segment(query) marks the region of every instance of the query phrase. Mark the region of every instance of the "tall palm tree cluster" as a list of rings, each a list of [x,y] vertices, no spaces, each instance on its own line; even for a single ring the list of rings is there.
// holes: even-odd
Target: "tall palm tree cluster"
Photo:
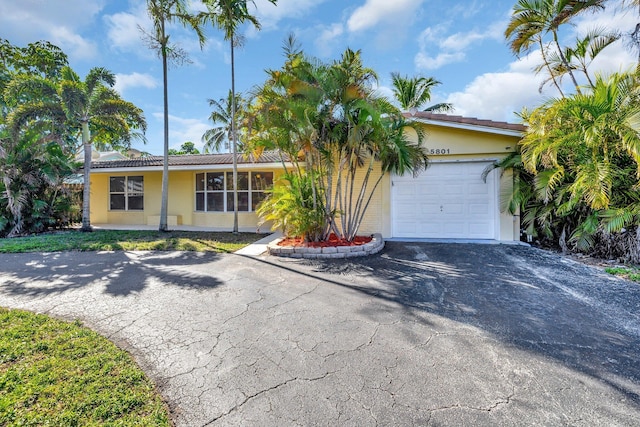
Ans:
[[[537,50],[542,60],[535,70],[548,74],[542,85],[551,82],[558,92],[558,97],[550,99],[531,111],[525,110],[520,114],[528,128],[517,153],[500,162],[501,168],[517,170],[515,191],[508,202],[510,211],[522,210],[523,226],[527,234],[558,244],[564,250],[576,250],[640,262],[640,198],[638,191],[640,187],[640,78],[639,68],[608,75],[591,75],[589,66],[595,57],[623,35],[616,30],[592,29],[566,46],[562,44],[562,31],[584,13],[596,13],[608,6],[609,2],[601,0],[520,0],[514,7],[505,35],[513,53],[519,55]],[[639,6],[637,1],[622,3],[629,7]],[[570,85],[562,81],[565,76],[569,77]]]
[[[239,26],[246,22],[251,23],[256,29],[260,29],[260,23],[249,11],[249,4],[255,5],[254,0],[201,0],[206,10],[195,14],[189,13],[188,2],[184,0],[147,0],[147,9],[153,23],[153,31],[145,34],[150,47],[158,52],[163,64],[164,112],[164,154],[162,188],[162,195],[159,230],[168,231],[167,221],[168,205],[168,160],[169,150],[168,137],[169,133],[168,88],[167,62],[171,60],[175,62],[183,62],[187,59],[183,50],[177,45],[170,43],[170,36],[166,25],[176,22],[193,30],[197,35],[202,47],[206,41],[202,26],[210,24],[224,32],[224,39],[230,42],[231,66],[231,72],[230,113],[228,118],[230,123],[230,137],[233,156],[233,179],[234,219],[233,232],[238,233],[237,166],[236,124],[235,65],[234,48],[240,45],[242,38],[238,32]],[[266,0],[272,4],[276,4],[278,0]],[[216,142],[207,143],[207,147],[212,144],[216,146]]]
[[[59,48],[46,42],[33,43],[24,48],[15,47],[3,40],[0,44],[2,62],[0,71],[2,100],[2,112],[0,124],[0,174],[2,178],[0,201],[0,235],[14,235],[41,231],[51,226],[67,225],[73,208],[67,190],[63,184],[64,179],[74,172],[75,166],[72,161],[80,139],[84,154],[85,165],[91,165],[91,145],[95,139],[117,148],[129,148],[136,129],[144,130],[146,125],[142,110],[122,99],[112,88],[116,80],[114,74],[103,68],[92,68],[83,82],[68,65],[66,56]],[[91,231],[89,215],[89,167],[85,167],[82,218],[82,230]]]
[[[360,52],[347,49],[338,60],[328,63],[307,57],[297,46],[294,39],[290,38],[285,47],[286,61],[281,69],[268,71],[268,80],[257,92],[250,119],[249,146],[255,151],[274,149],[281,153],[283,167],[286,171],[282,180],[276,184],[272,194],[257,210],[261,217],[274,222],[274,226],[283,228],[287,235],[303,236],[306,241],[324,241],[332,234],[349,242],[355,238],[371,200],[385,173],[390,172],[402,173],[424,169],[427,164],[426,152],[419,142],[411,142],[406,138],[405,129],[412,124],[406,122],[400,110],[373,90],[378,78],[373,70],[363,65]],[[294,165],[289,170],[285,165],[289,162]],[[419,103],[429,98],[425,94],[422,99]],[[417,128],[418,136],[423,133]]]

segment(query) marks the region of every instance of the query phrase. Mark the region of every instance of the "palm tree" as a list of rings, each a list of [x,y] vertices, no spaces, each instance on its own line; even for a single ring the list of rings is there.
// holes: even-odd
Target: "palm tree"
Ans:
[[[431,98],[431,89],[436,86],[441,84],[441,82],[431,77],[414,77],[410,78],[406,76],[402,76],[395,72],[391,74],[393,87],[393,93],[396,99],[400,104],[403,111],[409,111],[413,112],[422,108]],[[449,112],[453,110],[452,104],[446,103],[440,103],[425,108],[424,111],[433,112]]]
[[[233,137],[232,134],[232,110],[234,102],[231,89],[226,97],[218,100],[210,99],[208,101],[213,110],[208,119],[214,124],[219,125],[206,131],[202,136],[203,148],[204,152],[215,152],[220,151],[224,143],[228,150],[232,151],[231,142]],[[236,115],[236,119],[243,114],[245,102],[240,94],[235,94]],[[238,151],[243,152],[245,147],[237,140]]]
[[[519,0],[513,8],[510,21],[504,34],[509,41],[510,48],[514,54],[519,55],[524,52],[529,52],[534,45],[539,45],[545,65],[557,89],[562,92],[547,59],[549,44],[544,42],[544,36],[549,33],[552,39],[550,43],[554,46],[562,64],[569,75],[578,93],[580,93],[580,87],[561,46],[559,40],[558,32],[561,25],[568,23],[579,14],[597,8],[602,8],[606,0]]]
[[[591,76],[588,71],[588,67],[592,62],[606,47],[619,40],[620,34],[616,32],[609,32],[599,28],[595,28],[575,40],[575,45],[566,47],[564,51],[564,55],[568,62],[570,67],[568,70],[559,55],[552,51],[548,56],[548,62],[535,68],[536,73],[541,72],[543,68],[548,68],[551,75],[542,82],[540,89],[552,79],[556,79],[560,83],[563,77],[568,73],[569,69],[581,72],[585,77],[590,87],[594,86]]]
[[[157,51],[162,59],[163,79],[163,101],[164,135],[163,167],[162,190],[159,231],[168,232],[167,220],[168,208],[168,169],[169,135],[168,88],[168,74],[167,69],[168,61],[181,64],[187,60],[186,52],[175,45],[170,44],[170,36],[167,32],[167,25],[176,21],[186,27],[190,27],[196,32],[201,46],[205,41],[205,36],[195,16],[189,14],[185,0],[147,0],[147,9],[153,23],[153,33],[143,32],[149,47]]]
[[[386,174],[391,172],[402,173],[419,170],[426,167],[427,157],[421,143],[422,132],[418,132],[418,143],[408,141],[404,130],[407,125],[398,109],[386,99],[376,96],[374,88],[377,78],[373,70],[363,65],[360,52],[347,49],[339,59],[327,65],[308,57],[294,47],[291,38],[286,49],[287,59],[281,70],[269,71],[270,77],[266,84],[258,91],[256,103],[259,118],[250,142],[264,148],[277,148],[294,167],[287,169],[288,191],[276,190],[260,210],[266,218],[273,214],[286,221],[290,212],[295,220],[304,219],[304,223],[295,222],[295,227],[308,240],[326,240],[331,233],[350,241],[356,236],[373,195]]]
[[[32,124],[37,125],[44,117],[59,127],[63,124],[66,128],[80,132],[84,155],[84,187],[83,198],[82,231],[91,231],[90,216],[90,185],[91,149],[94,139],[107,140],[112,143],[127,146],[131,143],[132,129],[146,130],[146,123],[142,110],[131,103],[123,100],[112,88],[115,82],[115,75],[107,69],[99,67],[92,68],[83,82],[79,77],[69,66],[62,68],[60,82],[55,82],[36,76],[13,80],[7,89],[8,93],[17,98],[23,93],[30,92],[37,95],[32,97],[13,111],[7,118],[7,126],[17,138],[25,125]]]
[[[564,217],[563,226],[571,235],[571,239],[579,248],[585,248],[592,243],[591,237],[601,226],[610,231],[617,231],[626,226],[636,224],[640,215],[640,205],[636,192],[630,189],[639,186],[640,166],[640,109],[637,76],[630,74],[615,74],[607,78],[597,76],[592,89],[585,93],[551,101],[524,116],[529,128],[521,144],[522,161],[526,171],[534,175],[534,185],[538,200],[554,208],[545,212],[545,221],[555,217]]]
[[[249,3],[255,4],[254,0],[202,0],[207,9],[207,12],[202,12],[199,16],[202,22],[210,22],[216,27],[222,30],[224,34],[224,39],[230,42],[231,67],[231,141],[233,156],[233,188],[234,210],[234,219],[233,232],[238,233],[238,205],[237,182],[237,162],[236,125],[236,106],[235,83],[235,68],[234,47],[240,45],[240,39],[237,33],[238,27],[242,24],[248,21],[258,30],[262,27],[256,17],[250,14],[248,8]],[[275,5],[278,0],[267,0],[271,3]]]

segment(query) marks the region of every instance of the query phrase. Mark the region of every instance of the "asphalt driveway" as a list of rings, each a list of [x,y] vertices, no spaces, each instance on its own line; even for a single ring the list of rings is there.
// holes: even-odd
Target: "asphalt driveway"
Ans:
[[[179,426],[232,425],[475,425],[605,425],[640,426],[640,287],[590,267],[536,249],[519,246],[388,242],[384,251],[370,258],[318,262],[235,255],[123,252],[0,255],[0,305],[48,313],[59,318],[80,319],[131,352],[159,386]]]

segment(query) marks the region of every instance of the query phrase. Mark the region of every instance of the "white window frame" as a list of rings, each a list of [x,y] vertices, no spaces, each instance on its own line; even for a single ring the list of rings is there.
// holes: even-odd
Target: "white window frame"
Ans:
[[[136,212],[140,212],[144,211],[144,175],[132,175],[130,176],[109,176],[109,211],[125,212],[128,211]],[[124,209],[116,209],[112,208],[111,197],[113,195],[123,195],[125,204],[124,205]],[[135,191],[129,191],[129,178],[141,178],[142,188],[141,192]],[[124,178],[124,191],[112,191],[111,184],[111,178]],[[142,197],[142,208],[138,209],[133,209],[129,208],[129,197]]]
[[[227,188],[232,186],[228,181],[232,175],[232,171],[226,170],[214,171],[205,171],[195,173],[195,181],[196,185],[194,191],[196,196],[194,202],[194,211],[204,213],[229,213],[234,211],[229,209],[228,198],[230,194],[233,194],[233,189]],[[274,172],[270,171],[256,170],[258,171],[240,171],[237,173],[247,173],[247,190],[238,190],[239,193],[248,193],[247,210],[239,210],[240,213],[250,213],[255,212],[252,208],[254,194],[261,194],[265,193],[266,189],[253,189],[252,178],[254,174],[271,174],[271,178],[272,184]],[[207,210],[207,193],[215,193],[223,195],[223,211],[211,211]],[[207,190],[207,173],[212,173],[223,174],[223,190]],[[198,175],[203,175],[204,183],[203,190],[197,190]],[[197,201],[197,194],[203,194],[203,209],[198,210]]]

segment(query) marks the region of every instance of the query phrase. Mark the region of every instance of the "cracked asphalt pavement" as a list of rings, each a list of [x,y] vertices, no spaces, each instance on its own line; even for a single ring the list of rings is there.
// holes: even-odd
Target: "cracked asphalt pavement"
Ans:
[[[0,255],[0,304],[69,319],[79,319],[132,353],[168,403],[176,426],[401,425],[529,425],[640,426],[640,286],[554,254],[523,246],[387,242],[382,253],[363,259],[317,261],[202,253],[144,252],[20,254]]]

